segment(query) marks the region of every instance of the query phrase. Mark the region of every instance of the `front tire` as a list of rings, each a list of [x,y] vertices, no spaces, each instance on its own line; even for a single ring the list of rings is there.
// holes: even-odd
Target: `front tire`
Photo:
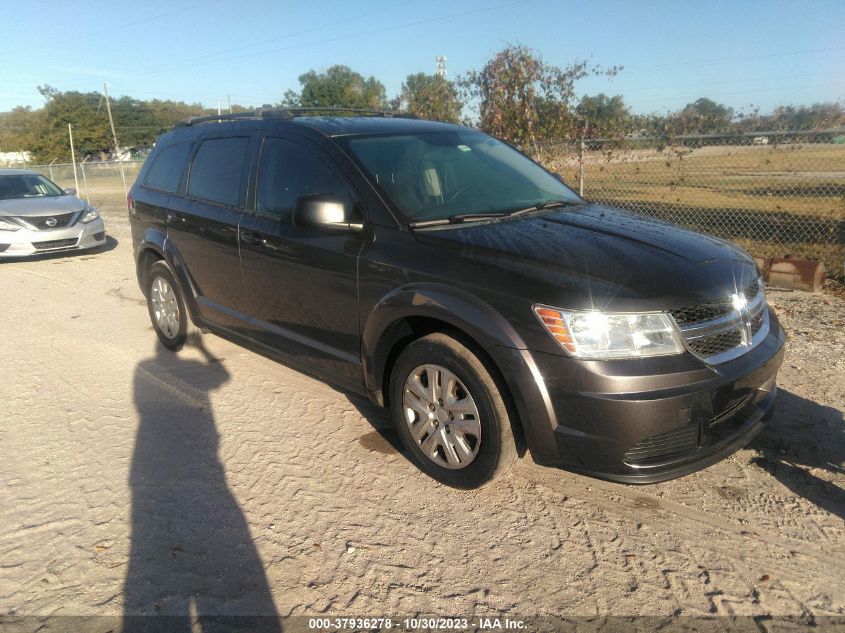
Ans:
[[[146,294],[148,310],[153,327],[161,343],[170,350],[177,351],[182,348],[188,338],[188,316],[180,288],[169,266],[163,261],[156,261],[150,268],[146,276]]]
[[[461,342],[443,333],[434,333],[412,342],[399,356],[391,374],[390,391],[391,412],[399,435],[415,464],[425,473],[444,484],[458,488],[477,488],[505,474],[516,460],[517,452],[506,407],[495,381],[479,358]]]

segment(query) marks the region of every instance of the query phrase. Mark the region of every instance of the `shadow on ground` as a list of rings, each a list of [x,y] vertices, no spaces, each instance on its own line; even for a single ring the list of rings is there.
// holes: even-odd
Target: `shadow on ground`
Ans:
[[[139,631],[214,631],[230,625],[235,630],[278,632],[281,628],[262,561],[254,545],[247,521],[227,484],[225,469],[218,456],[218,434],[208,395],[230,379],[228,372],[197,340],[202,360],[194,360],[185,353],[173,354],[157,344],[155,356],[137,364],[132,390],[139,422],[130,471],[130,485],[132,497],[130,558],[124,588],[124,633]]]
[[[845,480],[845,469],[842,464],[845,457],[845,420],[841,411],[801,397],[787,391],[779,391],[775,416],[770,424],[749,445],[760,454],[753,459],[756,465],[768,472],[794,493],[810,501],[820,508],[845,520],[845,489],[821,476],[824,472],[841,481]]]

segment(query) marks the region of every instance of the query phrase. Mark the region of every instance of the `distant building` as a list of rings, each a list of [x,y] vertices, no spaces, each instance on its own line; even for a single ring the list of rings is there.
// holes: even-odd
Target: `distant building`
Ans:
[[[27,151],[19,151],[15,152],[0,152],[0,166],[22,165],[27,164],[32,162],[31,153]]]

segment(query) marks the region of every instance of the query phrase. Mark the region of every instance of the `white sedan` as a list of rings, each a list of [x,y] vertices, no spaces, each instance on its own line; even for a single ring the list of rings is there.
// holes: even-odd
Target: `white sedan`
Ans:
[[[106,244],[106,235],[103,221],[95,209],[77,197],[73,189],[64,190],[41,174],[24,170],[0,169],[0,259],[22,257],[39,254],[94,248]]]

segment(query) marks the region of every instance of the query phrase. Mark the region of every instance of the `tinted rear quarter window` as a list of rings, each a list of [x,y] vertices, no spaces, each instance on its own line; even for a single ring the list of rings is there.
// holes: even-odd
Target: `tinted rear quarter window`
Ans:
[[[145,178],[144,185],[152,188],[170,192],[177,192],[184,169],[187,164],[190,155],[191,143],[187,142],[179,142],[163,148],[154,159],[154,161]]]
[[[189,196],[233,206],[237,206],[241,198],[241,192],[248,154],[249,138],[245,137],[206,139],[201,143],[192,163],[188,188]]]

